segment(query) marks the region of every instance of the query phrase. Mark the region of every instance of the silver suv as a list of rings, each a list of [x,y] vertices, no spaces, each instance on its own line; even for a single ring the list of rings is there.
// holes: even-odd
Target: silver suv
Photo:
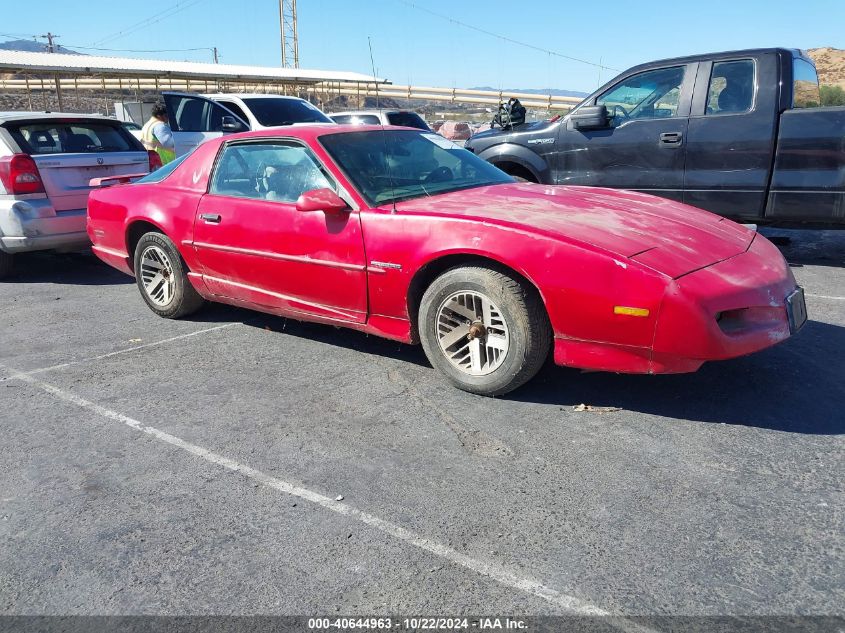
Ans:
[[[42,250],[74,250],[90,244],[86,231],[86,208],[91,179],[146,173],[160,165],[158,156],[145,150],[138,140],[116,120],[92,115],[21,112],[0,112],[0,278],[10,272],[14,253]]]

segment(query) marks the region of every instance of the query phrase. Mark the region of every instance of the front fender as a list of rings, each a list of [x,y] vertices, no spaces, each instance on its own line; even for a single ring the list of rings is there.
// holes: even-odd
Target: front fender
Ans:
[[[524,146],[513,143],[502,143],[492,146],[480,152],[478,156],[496,166],[506,163],[514,163],[526,169],[541,183],[550,183],[550,169],[546,161],[531,150]]]

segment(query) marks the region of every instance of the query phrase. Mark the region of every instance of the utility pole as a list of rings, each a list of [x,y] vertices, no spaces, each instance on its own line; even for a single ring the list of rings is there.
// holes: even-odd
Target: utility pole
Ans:
[[[47,53],[56,53],[56,48],[54,45],[54,38],[60,37],[59,35],[53,34],[49,32],[45,35],[41,35],[40,37],[48,40],[47,49]]]
[[[291,68],[299,68],[298,36],[296,0],[279,0],[280,31],[281,33],[281,55],[282,67]]]
[[[55,85],[59,111],[64,111],[63,97],[61,87],[61,82],[58,72],[55,75]],[[52,33],[48,31],[47,34],[39,37],[47,40],[47,53],[56,53],[56,47],[54,44],[54,39],[61,36]]]
[[[217,47],[213,47],[212,52],[213,50],[213,61],[216,65],[219,63],[218,58],[218,51]]]

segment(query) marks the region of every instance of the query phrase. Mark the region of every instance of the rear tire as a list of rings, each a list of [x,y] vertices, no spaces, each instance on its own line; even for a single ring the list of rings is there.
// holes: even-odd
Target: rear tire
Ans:
[[[516,389],[535,376],[547,359],[552,339],[552,332],[542,301],[533,288],[505,273],[482,267],[457,267],[447,271],[433,281],[422,297],[418,319],[420,338],[429,361],[459,389],[484,396],[499,396]]]
[[[0,278],[4,278],[10,274],[13,268],[14,258],[11,254],[1,251],[0,252]]]
[[[143,298],[152,311],[164,318],[177,319],[195,312],[203,305],[204,301],[191,284],[187,276],[187,266],[172,241],[162,233],[150,232],[142,236],[136,246],[134,256],[134,267],[137,284]]]

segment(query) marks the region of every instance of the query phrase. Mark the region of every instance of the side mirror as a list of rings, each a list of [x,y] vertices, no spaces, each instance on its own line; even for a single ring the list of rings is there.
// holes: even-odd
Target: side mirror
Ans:
[[[301,212],[305,212],[322,211],[327,214],[335,214],[347,210],[349,207],[347,203],[331,189],[323,188],[304,192],[300,195],[296,203],[296,209]]]
[[[226,115],[222,117],[221,131],[231,133],[246,131],[246,127],[239,121],[235,117]]]
[[[610,119],[606,105],[598,105],[596,106],[585,106],[580,108],[570,116],[571,120],[575,129],[580,130],[587,130],[608,128],[610,125]]]

